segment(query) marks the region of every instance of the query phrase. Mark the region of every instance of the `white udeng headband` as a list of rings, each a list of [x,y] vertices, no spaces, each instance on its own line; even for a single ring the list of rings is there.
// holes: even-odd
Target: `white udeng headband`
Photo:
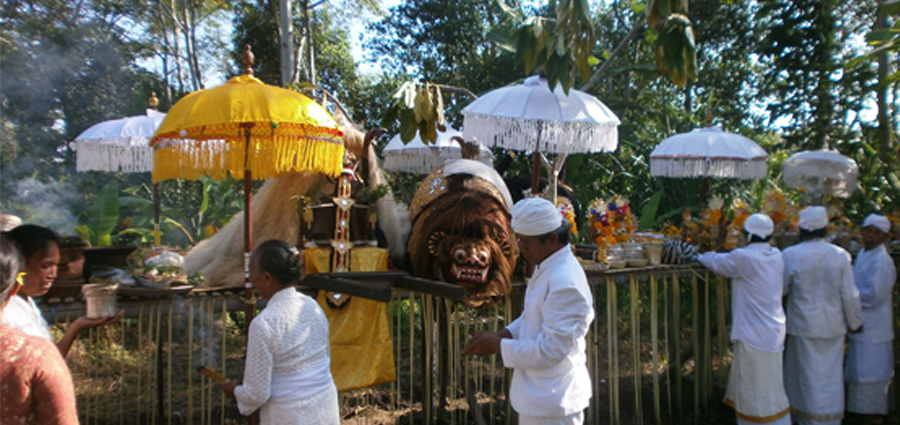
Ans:
[[[527,198],[516,203],[511,210],[512,218],[511,225],[515,233],[526,236],[537,236],[547,234],[559,228],[562,223],[562,215],[550,201],[542,198]]]

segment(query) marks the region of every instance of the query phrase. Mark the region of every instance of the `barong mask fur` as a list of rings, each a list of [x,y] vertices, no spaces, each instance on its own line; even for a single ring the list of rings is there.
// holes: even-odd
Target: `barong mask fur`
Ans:
[[[460,174],[445,177],[440,191],[433,200],[423,200],[421,191],[417,191],[411,205],[423,207],[413,221],[413,230],[408,245],[414,276],[442,281],[463,286],[466,290],[466,304],[477,307],[504,300],[510,292],[512,276],[518,255],[515,245],[508,212],[504,202],[490,188],[490,183],[467,174]],[[427,184],[434,175],[430,175],[422,184]]]

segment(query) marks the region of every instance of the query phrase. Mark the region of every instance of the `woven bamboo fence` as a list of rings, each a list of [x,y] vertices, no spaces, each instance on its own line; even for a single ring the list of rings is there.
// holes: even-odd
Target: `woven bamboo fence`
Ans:
[[[594,394],[584,422],[592,424],[646,424],[723,423],[721,403],[730,359],[728,332],[730,298],[728,281],[714,276],[700,266],[665,266],[588,274],[594,298],[595,318],[588,336],[588,363]],[[126,310],[126,318],[112,326],[90,330],[71,350],[68,361],[75,381],[81,424],[236,424],[248,422],[208,379],[194,372],[197,366],[206,365],[234,380],[242,376],[245,336],[242,309],[244,301],[235,293],[225,291],[200,294],[185,293],[153,298],[119,299],[119,306]],[[442,298],[413,291],[394,290],[388,307],[397,379],[391,383],[340,393],[345,424],[515,424],[517,419],[507,400],[511,372],[503,367],[500,357],[468,358],[458,355],[470,334],[479,330],[500,330],[520,314],[525,289],[521,284],[507,302],[477,311]],[[62,325],[82,314],[83,304],[78,301],[44,305],[45,314]]]

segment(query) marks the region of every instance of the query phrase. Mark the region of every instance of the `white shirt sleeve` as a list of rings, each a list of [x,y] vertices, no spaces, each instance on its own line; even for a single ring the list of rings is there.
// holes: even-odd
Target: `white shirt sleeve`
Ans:
[[[708,252],[699,256],[698,259],[703,265],[715,273],[722,276],[730,278],[738,277],[739,273],[739,262],[735,253],[722,253]]]
[[[861,304],[863,308],[871,308],[889,298],[893,290],[893,285],[896,279],[896,269],[891,262],[883,261],[878,261],[873,274],[869,280],[870,285],[865,285],[859,289],[859,295]]]
[[[266,323],[261,320],[254,320],[251,324],[247,344],[247,355],[243,383],[235,388],[234,393],[241,414],[249,415],[258,409],[269,399],[273,366],[273,351],[271,345],[274,341],[274,337]]]
[[[518,338],[518,336],[519,332],[518,332],[521,325],[521,314],[520,316],[507,326],[506,329],[510,332],[513,337],[514,338]]]
[[[586,302],[584,296],[574,287],[569,286],[553,290],[548,295],[542,306],[541,314],[544,319],[541,330],[534,338],[522,339],[502,339],[501,344],[501,352],[505,366],[511,368],[549,368],[557,365],[577,348],[578,336],[586,333],[589,322],[585,319],[592,316],[592,306]]]

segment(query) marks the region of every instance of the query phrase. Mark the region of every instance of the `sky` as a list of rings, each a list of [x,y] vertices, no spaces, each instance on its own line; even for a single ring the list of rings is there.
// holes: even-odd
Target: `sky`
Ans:
[[[350,34],[351,52],[355,61],[357,62],[360,73],[366,75],[377,75],[381,73],[380,68],[375,64],[363,62],[365,50],[359,35],[367,36],[366,22],[356,21],[350,30]],[[400,4],[402,0],[380,0],[381,8],[386,14],[390,8]]]

